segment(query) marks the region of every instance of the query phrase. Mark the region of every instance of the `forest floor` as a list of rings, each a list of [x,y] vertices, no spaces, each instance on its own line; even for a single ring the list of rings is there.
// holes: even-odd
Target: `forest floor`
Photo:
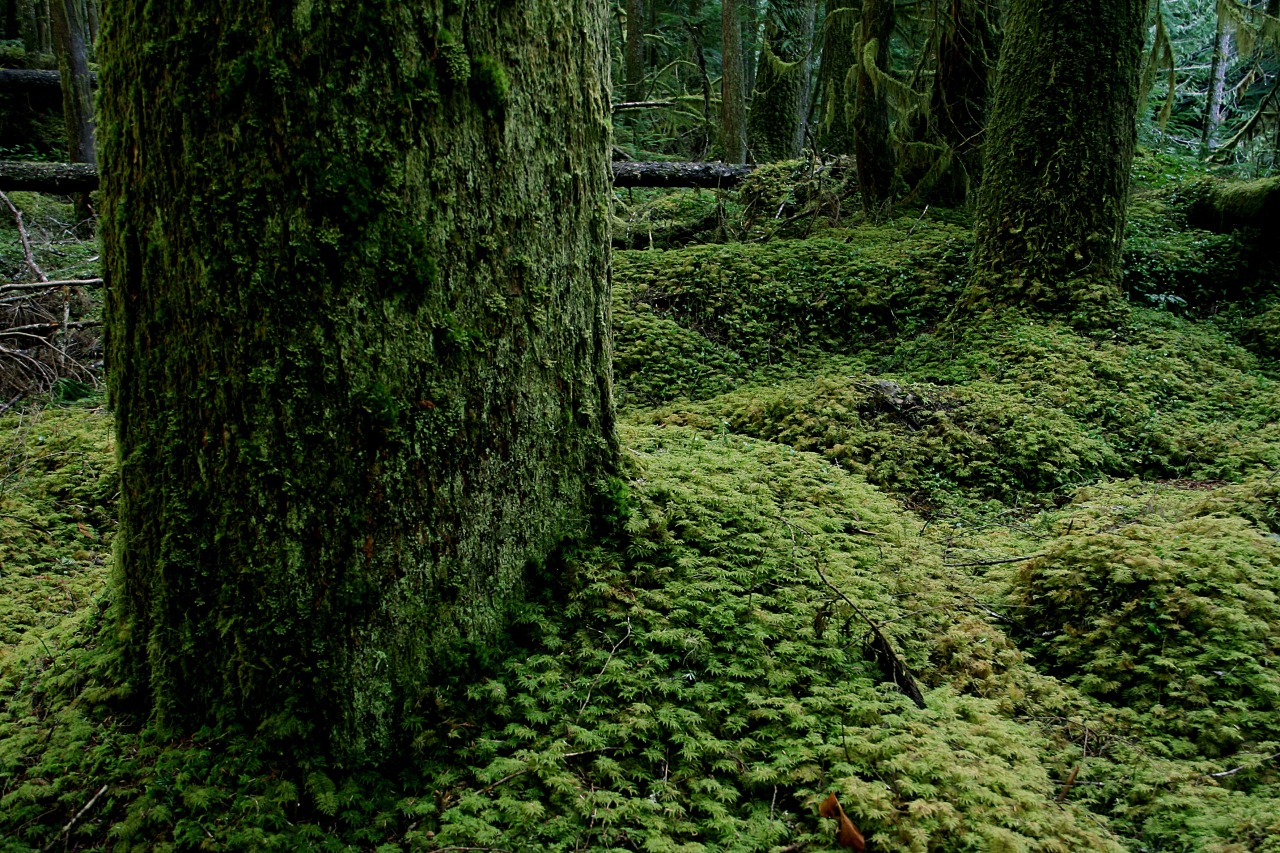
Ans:
[[[963,282],[971,237],[963,215],[925,209],[871,226],[791,217],[825,192],[777,168],[727,202],[711,192],[623,196],[621,239],[655,247],[615,254],[615,373],[630,486],[629,514],[615,538],[566,548],[517,620],[509,650],[441,689],[435,721],[394,766],[341,770],[316,757],[286,762],[250,733],[221,728],[166,742],[132,714],[128,686],[114,675],[108,580],[117,488],[110,416],[99,396],[66,391],[0,415],[0,850],[838,850],[835,823],[819,816],[819,803],[833,792],[874,851],[1280,851],[1280,301],[1273,248],[1254,234],[1197,232],[1180,219],[1181,177],[1168,162],[1141,159],[1126,258],[1128,307],[1122,323],[1101,333],[1012,312],[960,319],[949,315]]]

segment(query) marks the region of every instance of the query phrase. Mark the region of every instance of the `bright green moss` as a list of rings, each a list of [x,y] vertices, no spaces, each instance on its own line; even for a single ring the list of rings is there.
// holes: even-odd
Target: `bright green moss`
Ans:
[[[1069,530],[1043,549],[1038,557],[1021,565],[1012,578],[1011,602],[1018,610],[1032,657],[1052,674],[1109,703],[1146,715],[1144,724],[1169,735],[1168,746],[1176,757],[1229,753],[1246,744],[1272,740],[1280,724],[1280,544],[1241,517],[1223,517],[1214,501],[1190,502],[1132,483],[1080,491],[1069,508]]]

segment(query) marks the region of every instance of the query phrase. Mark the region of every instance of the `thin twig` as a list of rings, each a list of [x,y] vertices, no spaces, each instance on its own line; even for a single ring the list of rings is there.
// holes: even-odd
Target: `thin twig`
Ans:
[[[68,834],[83,818],[96,803],[99,799],[108,789],[108,785],[104,784],[93,796],[72,818],[55,837],[44,849],[45,853],[52,850],[62,838]]]
[[[910,229],[908,233],[904,239],[909,238],[912,236],[929,211],[929,205],[926,204],[920,216]]]
[[[0,190],[0,198],[8,207],[15,219],[19,235],[21,245],[23,249],[25,262],[34,275],[42,282],[47,282],[48,278],[35,262],[28,235],[23,220],[21,212],[4,192]]]
[[[1280,752],[1263,758],[1257,765],[1243,765],[1230,770],[1217,773],[1207,774],[1208,778],[1225,778],[1247,769],[1252,769],[1264,763],[1280,758]]]
[[[622,644],[628,640],[632,633],[631,619],[627,619],[627,631],[623,638],[616,643],[609,653],[603,666],[590,685],[583,703],[575,719],[575,724],[579,721],[589,702],[592,692],[607,668],[613,657]]]
[[[1006,564],[1022,562],[1038,558],[1046,555],[1040,553],[1011,558],[966,562],[943,562],[944,567],[970,567]]]

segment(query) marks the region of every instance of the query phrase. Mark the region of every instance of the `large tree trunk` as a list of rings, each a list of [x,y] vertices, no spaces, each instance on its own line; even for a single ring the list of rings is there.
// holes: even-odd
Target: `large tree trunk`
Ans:
[[[1083,321],[1105,320],[1120,295],[1120,261],[1131,163],[1136,139],[1135,122],[1147,0],[1014,0],[1007,16],[987,144],[987,163],[976,216],[974,270],[965,302],[971,307],[1013,303],[1075,314]]]
[[[894,0],[862,0],[861,38],[858,49],[854,112],[852,118],[855,160],[864,212],[871,216],[878,216],[891,200],[896,167],[889,139],[889,119],[886,87],[877,84],[873,75],[876,71],[888,74],[890,59],[890,42],[895,20]]]
[[[230,718],[259,728],[264,736],[312,738],[350,762],[387,755],[433,707],[432,689],[503,632],[509,612],[559,543],[588,531],[602,484],[615,470],[609,343],[607,59],[604,0],[465,0],[445,20],[429,0],[391,4],[336,0],[321,8],[231,0],[216,4],[114,0],[104,9],[100,107],[110,396],[117,413],[121,490],[116,575],[132,680],[168,731]]]
[[[723,159],[730,163],[743,163],[746,158],[746,87],[743,57],[742,25],[737,0],[722,0],[722,59],[721,100],[721,146]]]
[[[747,122],[750,153],[757,163],[797,158],[803,147],[804,122],[807,114],[806,65],[813,38],[814,22],[814,5],[812,0],[798,0],[794,4],[771,3]]]
[[[858,27],[860,0],[829,0],[823,28],[823,45],[818,74],[818,90],[822,113],[817,137],[819,149],[837,155],[848,155],[853,153],[854,133],[850,119],[855,97],[855,81],[853,73],[856,60],[856,47],[853,40]]]

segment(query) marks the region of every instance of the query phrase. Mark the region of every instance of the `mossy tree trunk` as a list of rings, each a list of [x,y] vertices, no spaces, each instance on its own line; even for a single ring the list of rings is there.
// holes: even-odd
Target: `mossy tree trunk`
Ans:
[[[88,57],[90,39],[86,7],[78,0],[50,0],[51,21],[56,42],[61,83],[64,119],[67,137],[67,149],[70,162],[96,164],[94,117],[94,101]],[[76,194],[75,205],[77,220],[83,223],[91,222],[92,212],[88,194]]]
[[[986,118],[990,70],[994,65],[997,53],[995,26],[997,11],[995,0],[950,0],[937,32],[936,51],[937,66],[931,93],[929,113],[931,130],[946,148],[949,167],[936,181],[927,196],[933,203],[951,207],[962,205],[981,182],[983,158],[981,145]]]
[[[1120,260],[1131,165],[1136,138],[1136,114],[1147,0],[1014,0],[1009,6],[986,145],[987,161],[976,217],[974,271],[964,302],[969,308],[1018,303],[1096,321],[1105,320],[1120,297]]]
[[[808,101],[804,89],[805,61],[810,49],[813,33],[813,0],[797,0],[791,3],[775,2],[770,3],[747,121],[748,146],[755,162],[770,162],[798,157],[803,144],[803,125]]]
[[[746,79],[743,51],[742,25],[737,0],[722,0],[721,14],[722,34],[721,123],[721,146],[723,159],[730,163],[743,163],[746,159]]]
[[[878,216],[891,201],[896,168],[896,164],[890,144],[887,87],[877,84],[876,74],[888,74],[890,59],[890,43],[896,16],[894,0],[863,0],[855,91],[855,104],[852,118],[855,160],[864,211],[871,216]]]
[[[854,133],[850,120],[855,98],[855,85],[854,70],[856,59],[854,39],[858,30],[860,0],[832,0],[827,5],[822,33],[823,43],[818,76],[818,87],[821,104],[821,120],[817,136],[819,149],[835,155],[849,155],[853,153]]]
[[[1223,15],[1219,11],[1215,32],[1209,81],[1199,152],[1201,158],[1207,158],[1211,152],[1216,135],[1223,119],[1223,107],[1226,89],[1226,76],[1228,68],[1231,37],[1226,27]]]
[[[172,731],[224,719],[257,726],[264,736],[308,738],[349,762],[383,757],[433,712],[432,690],[498,637],[532,576],[561,541],[587,533],[616,460],[610,388],[607,67],[604,0],[468,0],[448,3],[335,0],[326,4],[116,0],[104,9],[100,100],[104,251],[109,279],[108,376],[118,427],[122,503],[115,572],[127,663],[161,725]]]

